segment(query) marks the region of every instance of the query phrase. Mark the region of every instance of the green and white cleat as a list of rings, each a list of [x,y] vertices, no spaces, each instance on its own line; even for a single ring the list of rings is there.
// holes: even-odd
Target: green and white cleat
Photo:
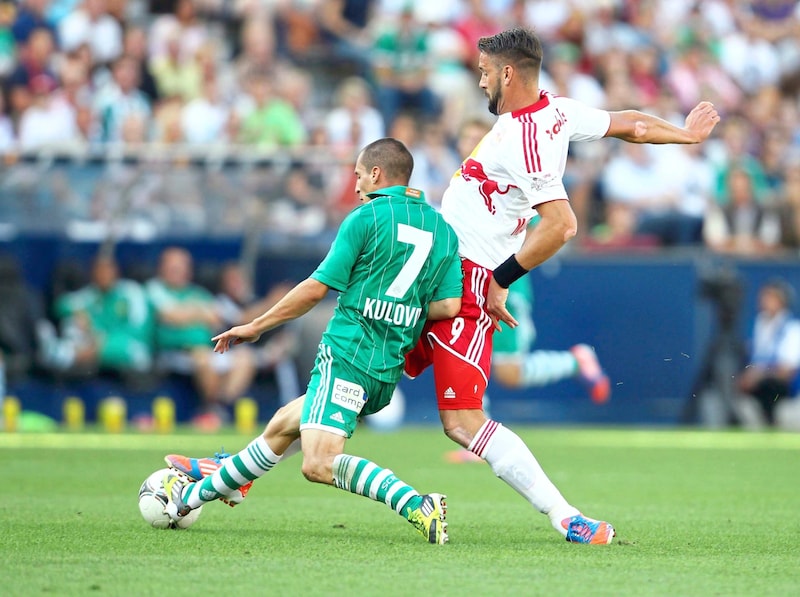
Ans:
[[[446,544],[449,540],[447,530],[448,523],[446,521],[446,495],[435,493],[422,495],[422,501],[419,507],[413,510],[408,511],[406,515],[409,521],[428,542],[432,544]]]

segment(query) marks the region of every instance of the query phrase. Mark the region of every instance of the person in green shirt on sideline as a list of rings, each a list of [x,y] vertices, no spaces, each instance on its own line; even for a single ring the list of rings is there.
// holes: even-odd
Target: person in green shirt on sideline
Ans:
[[[198,459],[175,455],[166,456],[167,463],[177,470],[164,475],[164,486],[170,500],[165,511],[175,520],[207,502],[222,498],[234,503],[242,499],[251,482],[271,470],[291,444],[300,436],[303,449],[303,473],[309,481],[327,484],[383,502],[409,521],[431,543],[442,544],[448,541],[445,496],[434,493],[422,495],[391,472],[368,460],[343,453],[346,440],[354,431],[359,417],[377,412],[387,405],[403,372],[405,355],[416,343],[426,320],[452,317],[461,306],[462,272],[455,233],[419,190],[407,187],[414,160],[402,142],[384,138],[365,146],[355,166],[356,192],[363,204],[347,215],[326,258],[310,277],[296,286],[275,306],[246,325],[236,326],[214,338],[216,352],[225,353],[236,344],[256,341],[264,332],[307,313],[333,289],[340,293],[335,313],[322,337],[306,394],[278,410],[263,433],[237,454],[215,463],[217,470],[203,479],[202,468],[215,465],[214,459]],[[199,482],[187,483],[184,474]]]
[[[147,281],[145,288],[156,317],[155,331],[156,365],[161,371],[191,376],[200,396],[202,404],[192,423],[201,431],[216,431],[229,416],[227,407],[248,390],[256,373],[255,359],[251,351],[236,352],[221,358],[214,354],[209,338],[222,326],[214,297],[207,289],[193,282],[193,258],[187,250],[177,247],[166,247],[160,257],[157,276]]]
[[[119,266],[113,257],[100,254],[93,261],[90,283],[86,286],[58,297],[54,304],[54,314],[61,323],[62,330],[72,330],[71,335],[80,334],[81,340],[76,345],[74,367],[119,373],[148,372],[152,365],[152,340],[153,320],[146,296],[141,286],[135,281],[120,278]]]

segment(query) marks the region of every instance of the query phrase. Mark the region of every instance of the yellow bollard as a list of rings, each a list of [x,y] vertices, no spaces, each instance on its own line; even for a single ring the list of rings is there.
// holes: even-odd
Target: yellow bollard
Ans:
[[[19,421],[21,409],[21,404],[19,399],[14,396],[6,396],[2,403],[3,421],[3,429],[7,432],[15,432],[19,430]]]
[[[120,433],[125,429],[127,416],[127,406],[125,401],[121,397],[115,396],[111,396],[104,399],[100,402],[98,410],[99,420],[104,429],[108,432],[113,433]]]
[[[235,402],[234,413],[235,425],[237,432],[245,434],[251,434],[256,430],[258,414],[258,405],[254,399],[246,397],[242,397]]]
[[[85,421],[85,406],[83,401],[77,396],[69,396],[65,398],[62,408],[64,425],[68,431],[82,431]]]
[[[158,396],[153,400],[152,407],[153,418],[155,431],[159,433],[169,433],[173,431],[175,426],[175,403],[170,397],[164,396]]]

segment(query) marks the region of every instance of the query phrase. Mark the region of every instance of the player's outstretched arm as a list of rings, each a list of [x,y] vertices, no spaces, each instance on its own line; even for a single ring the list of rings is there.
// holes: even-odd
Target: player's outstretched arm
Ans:
[[[610,112],[611,122],[606,136],[619,138],[628,142],[637,143],[665,144],[669,143],[680,144],[693,144],[705,141],[713,129],[720,120],[720,116],[711,102],[703,101],[693,108],[686,118],[684,127],[679,127],[661,118],[635,110],[630,110],[615,112]]]
[[[262,334],[288,321],[298,318],[310,310],[324,298],[329,290],[328,286],[312,278],[308,278],[289,291],[282,299],[266,312],[249,323],[234,327],[212,338],[215,343],[214,352],[223,353],[235,345],[245,342],[256,342]]]

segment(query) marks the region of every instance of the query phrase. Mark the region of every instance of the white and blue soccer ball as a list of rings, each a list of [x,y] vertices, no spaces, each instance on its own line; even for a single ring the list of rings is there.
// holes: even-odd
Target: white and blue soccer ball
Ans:
[[[192,526],[198,519],[202,510],[202,506],[191,511],[177,522],[173,521],[164,511],[168,502],[168,498],[162,483],[164,476],[171,469],[163,468],[152,473],[143,482],[139,490],[139,510],[145,521],[152,527],[160,529],[186,529]]]

